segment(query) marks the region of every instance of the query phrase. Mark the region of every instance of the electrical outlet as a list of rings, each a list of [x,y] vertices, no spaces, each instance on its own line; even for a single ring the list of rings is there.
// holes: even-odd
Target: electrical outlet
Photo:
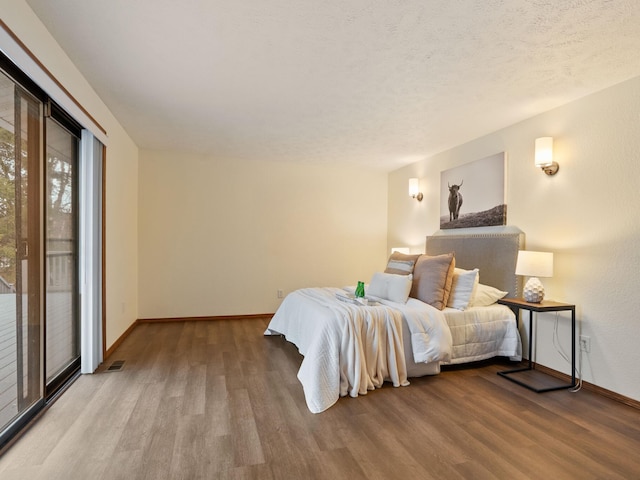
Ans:
[[[277,292],[277,298],[283,298],[283,291],[282,289],[278,289]]]
[[[580,335],[579,341],[580,351],[584,352],[589,353],[591,349],[591,345],[590,336]]]

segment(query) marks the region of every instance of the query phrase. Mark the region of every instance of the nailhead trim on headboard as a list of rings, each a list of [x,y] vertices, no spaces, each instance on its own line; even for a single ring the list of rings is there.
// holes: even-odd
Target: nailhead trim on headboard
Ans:
[[[522,290],[522,277],[515,275],[515,269],[518,251],[524,249],[525,233],[516,229],[516,232],[505,232],[469,234],[441,234],[426,237],[426,255],[435,255],[453,252],[456,259],[456,267],[466,269],[478,268],[481,283],[509,292],[509,296],[518,297]]]

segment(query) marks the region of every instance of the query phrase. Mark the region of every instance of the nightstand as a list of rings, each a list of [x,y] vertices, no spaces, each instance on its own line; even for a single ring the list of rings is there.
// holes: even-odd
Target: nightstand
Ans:
[[[522,386],[539,393],[549,391],[576,387],[575,368],[575,333],[576,329],[575,314],[575,305],[545,300],[540,303],[531,303],[519,298],[503,298],[497,302],[510,307],[516,315],[516,322],[519,322],[519,310],[529,310],[529,345],[528,366],[511,370],[497,372],[498,374]],[[555,378],[535,370],[532,360],[532,350],[533,322],[534,312],[558,312],[561,311],[567,311],[571,312],[571,334],[572,338],[571,349],[571,383],[555,384],[551,386],[535,386],[531,380],[535,380],[534,373],[555,379]]]

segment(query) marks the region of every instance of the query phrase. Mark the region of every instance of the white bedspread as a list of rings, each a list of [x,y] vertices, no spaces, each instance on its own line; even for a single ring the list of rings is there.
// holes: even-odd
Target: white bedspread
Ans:
[[[366,394],[368,390],[381,387],[385,380],[391,381],[394,386],[408,386],[402,330],[403,316],[409,327],[415,362],[450,361],[452,339],[443,314],[438,310],[411,297],[405,305],[383,301],[381,305],[364,307],[348,304],[336,299],[335,293],[343,291],[336,288],[311,288],[294,291],[286,297],[265,331],[265,335],[283,334],[286,339],[296,345],[304,358],[298,373],[298,380],[302,383],[308,408],[312,413],[319,413],[330,407],[342,396],[349,395],[353,397]]]

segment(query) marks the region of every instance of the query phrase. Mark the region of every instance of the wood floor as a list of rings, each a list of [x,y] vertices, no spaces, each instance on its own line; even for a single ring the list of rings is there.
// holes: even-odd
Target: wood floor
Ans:
[[[410,387],[395,388],[388,386],[355,399],[343,398],[326,412],[314,415],[307,410],[296,372],[302,359],[293,346],[279,337],[262,337],[268,319],[150,324],[140,324],[107,361],[126,360],[123,371],[81,376],[25,435],[0,458],[0,479],[15,479],[273,479],[640,479],[640,414],[638,410],[586,391],[575,393],[564,391],[536,394],[495,374],[503,365],[446,371],[437,376],[413,379]]]

